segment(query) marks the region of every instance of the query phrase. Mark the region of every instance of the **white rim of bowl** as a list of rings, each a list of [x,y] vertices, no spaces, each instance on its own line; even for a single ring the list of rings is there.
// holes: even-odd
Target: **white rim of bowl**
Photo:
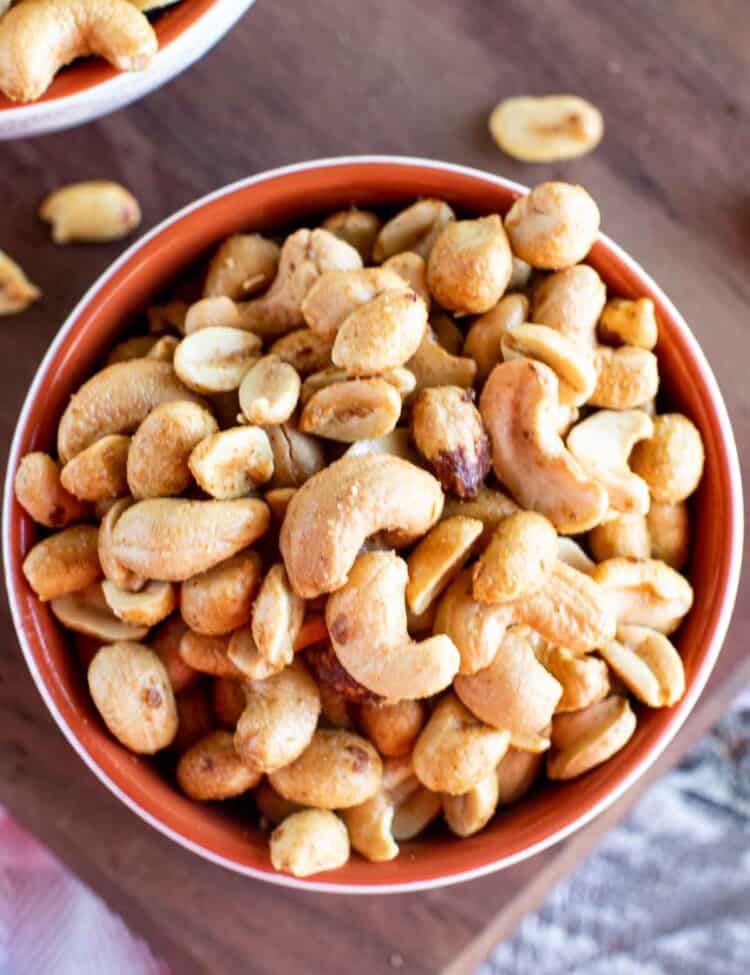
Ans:
[[[171,829],[123,792],[92,759],[56,707],[37,668],[25,631],[9,568],[13,476],[19,460],[21,432],[41,385],[41,378],[83,309],[105,283],[145,244],[186,215],[234,191],[282,176],[312,169],[358,164],[401,165],[445,170],[504,186],[522,194],[529,190],[522,184],[470,167],[423,158],[382,155],[363,155],[319,159],[277,168],[233,182],[197,200],[167,218],[129,247],[86,292],[59,330],[37,370],[19,415],[8,459],[5,487],[2,531],[6,586],[15,627],[28,668],[40,693],[60,729],[90,770],[117,798],[151,826],[185,848],[222,867],[273,884],[294,889],[339,894],[373,894],[406,893],[449,886],[485,876],[532,857],[575,833],[611,806],[641,778],[671,742],[694,707],[714,667],[728,628],[738,589],[742,554],[743,516],[741,475],[735,440],[724,401],[710,365],[682,315],[653,280],[628,254],[601,232],[599,237],[633,272],[642,277],[656,293],[673,318],[701,368],[713,396],[722,437],[727,449],[735,528],[724,605],[707,653],[702,676],[695,681],[683,699],[682,712],[646,757],[607,794],[573,822],[519,852],[466,871],[428,880],[389,884],[341,884],[303,880],[242,865],[217,854]]]
[[[255,0],[234,0],[234,2],[217,2],[198,17],[199,18],[164,48],[159,50],[152,64],[142,72],[121,72],[114,77],[74,94],[36,103],[24,103],[0,111],[0,141],[58,131],[83,123],[110,113],[143,97],[171,80],[208,52],[254,4]]]

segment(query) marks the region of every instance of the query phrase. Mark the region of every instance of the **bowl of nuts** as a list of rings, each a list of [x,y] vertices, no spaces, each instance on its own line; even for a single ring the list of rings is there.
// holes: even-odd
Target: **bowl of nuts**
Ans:
[[[253,0],[235,0],[230,4],[211,0],[87,0],[0,0],[0,140],[25,137],[64,129],[100,117],[138,99],[172,79],[211,49],[252,4]]]
[[[45,702],[73,747],[107,787],[151,825],[208,860],[266,881],[329,891],[384,892],[434,887],[496,871],[558,841],[602,811],[641,776],[685,721],[716,662],[735,598],[742,542],[741,486],[733,436],[717,384],[687,324],[647,273],[599,231],[599,209],[584,188],[556,182],[527,189],[487,173],[432,161],[359,156],[287,167],[233,184],[178,212],[132,246],[91,289],[65,323],[41,364],[20,416],[7,471],[3,534],[7,587],[22,651]]]

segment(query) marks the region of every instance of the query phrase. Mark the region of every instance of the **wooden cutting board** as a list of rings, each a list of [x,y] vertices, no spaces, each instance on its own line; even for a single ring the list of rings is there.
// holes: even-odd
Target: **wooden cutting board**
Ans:
[[[338,0],[303,5],[290,0],[261,0],[218,49],[174,83],[135,106],[83,129],[0,147],[0,248],[10,252],[44,290],[45,300],[22,316],[0,320],[0,420],[6,452],[22,398],[48,342],[85,289],[121,250],[121,245],[54,247],[34,212],[43,192],[67,181],[104,176],[125,182],[142,201],[146,229],[180,206],[231,180],[283,163],[337,154],[387,152],[429,156],[478,166],[528,183],[557,177],[586,184],[601,205],[604,228],[650,270],[687,317],[713,364],[732,414],[741,455],[750,446],[750,408],[748,312],[750,305],[750,25],[743,0],[682,0],[678,5],[626,0],[613,4],[556,0],[444,3],[390,0],[366,6]],[[179,973],[391,972],[470,972],[489,950],[577,864],[635,799],[637,790],[569,841],[509,870],[456,888],[420,894],[363,898],[294,893],[238,877],[200,860],[157,834],[116,801],[83,766],[51,722],[25,668],[5,609],[0,616],[0,801],[103,897]],[[562,166],[525,166],[500,155],[486,133],[486,117],[494,102],[509,94],[565,91],[587,96],[603,109],[606,137],[594,155]],[[743,586],[733,626],[714,677],[689,723],[652,773],[661,774],[724,711],[731,697],[750,677],[745,647],[750,636],[750,596]]]

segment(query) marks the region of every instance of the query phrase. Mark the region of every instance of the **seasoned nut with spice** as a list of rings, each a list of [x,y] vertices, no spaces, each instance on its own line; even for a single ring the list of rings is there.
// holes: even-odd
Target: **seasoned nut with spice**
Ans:
[[[224,240],[212,257],[207,272],[203,290],[203,297],[225,296],[233,300],[238,301],[269,286],[273,280],[277,270],[280,250],[276,244],[258,234],[236,234]]]
[[[658,336],[658,325],[656,319],[654,302],[646,297],[635,300],[629,300],[621,298],[614,298],[608,301],[602,312],[598,327],[599,338],[605,344],[618,346],[623,345],[636,346],[650,351],[655,347]]]
[[[650,438],[636,445],[630,461],[633,472],[645,480],[648,485],[652,498],[659,503],[675,504],[684,500],[696,490],[703,472],[704,458],[704,447],[699,429],[686,417],[678,413],[657,415],[653,423],[653,431]]]
[[[544,277],[534,289],[530,321],[551,328],[589,348],[595,345],[597,324],[606,302],[606,287],[599,275],[591,266],[578,264]]]
[[[426,260],[437,237],[446,225],[456,218],[450,206],[443,201],[428,198],[420,200],[406,208],[384,224],[378,234],[373,247],[373,259],[379,263],[396,254],[406,251],[414,251]]]
[[[560,182],[548,182],[537,185],[531,192],[515,201],[505,217],[505,226],[513,253],[538,269],[559,270],[576,264],[585,258],[594,243],[599,229],[600,215],[596,203],[582,187]]]
[[[61,482],[61,469],[59,463],[46,453],[34,452],[24,456],[17,469],[14,484],[15,496],[19,503],[35,522],[51,528],[62,528],[73,522],[83,520],[89,511],[88,506],[67,490]]]
[[[517,512],[500,522],[490,542],[473,569],[473,597],[483,603],[500,603],[509,602],[531,593],[542,587],[558,556],[558,539],[553,526],[546,518],[533,512]]]
[[[442,307],[461,314],[480,314],[486,312],[499,301],[507,287],[512,268],[511,252],[501,218],[497,214],[478,219],[457,221],[448,224],[436,239],[429,256],[427,267],[427,282],[431,295]]]
[[[411,429],[416,445],[428,462],[445,489],[461,498],[471,498],[476,496],[489,470],[490,465],[489,444],[479,412],[473,402],[473,393],[457,386],[442,386],[423,390],[416,398],[412,410]]]

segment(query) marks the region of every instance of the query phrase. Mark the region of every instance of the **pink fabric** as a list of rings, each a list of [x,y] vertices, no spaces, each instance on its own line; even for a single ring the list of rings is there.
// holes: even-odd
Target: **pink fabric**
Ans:
[[[130,975],[169,975],[167,967],[155,959],[147,945],[133,935],[119,917],[110,912],[105,903],[76,878],[0,807],[0,975]]]

